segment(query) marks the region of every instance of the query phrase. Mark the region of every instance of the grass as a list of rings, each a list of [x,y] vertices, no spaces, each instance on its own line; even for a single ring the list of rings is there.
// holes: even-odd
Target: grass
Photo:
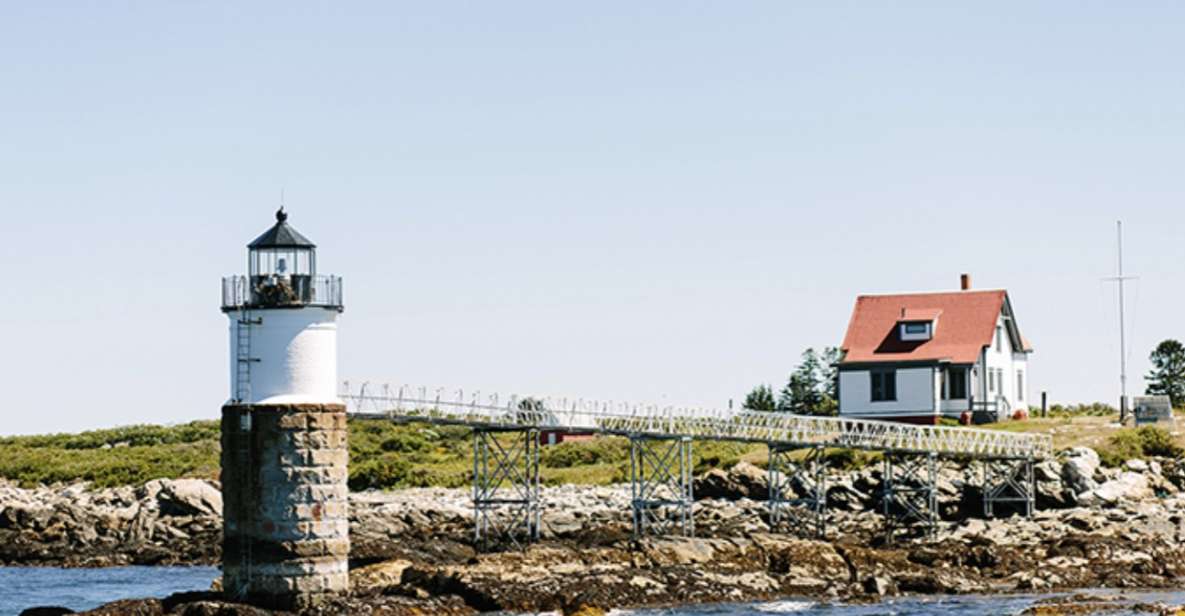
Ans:
[[[144,425],[77,433],[0,438],[0,477],[16,480],[24,486],[84,480],[104,487],[129,484],[136,485],[160,477],[216,477],[219,469],[218,422],[200,421],[172,427]]]
[[[186,477],[217,478],[219,470],[219,424],[215,421],[198,421],[176,426],[141,425],[71,434],[59,434],[0,438],[0,476],[26,486],[88,480],[97,486],[139,485],[152,479]],[[473,470],[471,433],[466,428],[402,425],[378,421],[350,421],[350,486],[356,489],[441,486],[464,487],[470,485]],[[1049,433],[1057,450],[1083,445],[1096,449],[1105,464],[1116,465],[1130,458],[1156,455],[1178,457],[1185,449],[1185,435],[1180,431],[1123,428],[1116,423],[1117,415],[1097,414],[1093,408],[1087,413],[1062,412],[1052,417],[1003,422],[980,427],[1014,432]],[[600,485],[629,480],[628,441],[617,437],[600,437],[541,448],[541,480],[550,485],[567,483]],[[712,468],[728,469],[742,460],[765,467],[768,454],[765,445],[697,440],[693,448],[693,463],[696,474]],[[880,457],[864,452],[828,449],[825,453],[831,466],[852,469],[875,463]],[[499,437],[508,446],[509,435]]]
[[[153,479],[188,477],[215,479],[219,471],[219,424],[215,421],[198,421],[176,426],[140,425],[79,433],[8,437],[0,438],[0,476],[27,486],[87,480],[97,486],[140,485]],[[470,485],[473,469],[471,432],[463,428],[395,424],[377,421],[350,421],[350,484],[353,489],[415,487],[464,487]],[[544,446],[541,451],[541,480],[547,484],[571,483],[600,485],[629,480],[628,442],[623,438],[605,437]],[[765,461],[765,446],[722,442],[697,442],[693,450],[693,464],[697,473],[714,467],[729,468],[743,459],[752,462]],[[503,445],[509,445],[509,436],[500,436]]]
[[[1006,421],[976,427],[1014,432],[1029,433],[1045,433],[1052,436],[1055,450],[1063,450],[1078,446],[1087,446],[1097,450],[1105,448],[1111,444],[1112,438],[1121,433],[1136,430],[1118,424],[1118,414],[1112,416],[1090,415],[1065,415],[1054,417]],[[1169,431],[1163,430],[1172,442],[1185,448],[1185,435],[1180,426]],[[1184,419],[1179,417],[1179,422]]]

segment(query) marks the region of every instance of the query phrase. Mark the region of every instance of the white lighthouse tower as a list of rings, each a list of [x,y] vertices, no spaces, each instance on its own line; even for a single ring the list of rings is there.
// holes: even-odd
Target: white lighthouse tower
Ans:
[[[248,245],[248,275],[223,278],[223,310],[230,318],[230,402],[240,404],[337,403],[337,315],[343,311],[341,277],[318,275],[316,268],[316,245],[287,223],[287,216],[282,207],[276,214],[276,223]]]
[[[222,310],[230,319],[230,396],[221,413],[221,477],[223,492],[223,589],[230,598],[272,609],[297,610],[317,606],[348,590],[349,531],[347,474],[348,457],[346,408],[336,396],[336,318],[343,311],[341,278],[317,274],[315,245],[289,225],[282,207],[273,226],[248,245],[248,275],[223,278]]]

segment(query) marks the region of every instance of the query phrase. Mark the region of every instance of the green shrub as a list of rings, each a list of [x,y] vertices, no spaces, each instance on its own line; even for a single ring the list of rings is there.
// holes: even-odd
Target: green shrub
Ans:
[[[1098,449],[1101,463],[1110,467],[1119,467],[1128,460],[1145,458],[1151,456],[1177,458],[1185,452],[1173,439],[1172,435],[1160,428],[1153,426],[1145,426],[1137,429],[1122,429],[1108,439],[1107,443]]]
[[[698,475],[715,468],[727,470],[739,463],[741,457],[751,446],[747,444],[721,441],[695,441],[692,447],[693,472]]]
[[[415,467],[408,472],[403,482],[397,487],[430,487],[463,488],[472,486],[472,472],[470,466],[464,469],[443,467]]]
[[[1138,435],[1144,455],[1149,456],[1175,458],[1180,457],[1185,451],[1174,440],[1171,434],[1164,429],[1153,426],[1143,426],[1136,431]]]
[[[416,433],[397,433],[387,438],[380,443],[380,449],[385,452],[416,452],[428,449],[432,446],[424,437]]]
[[[1057,404],[1053,404],[1048,407],[1049,417],[1096,416],[1104,416],[1117,415],[1119,410],[1109,404],[1098,402],[1092,403],[1067,405]],[[1030,417],[1036,417],[1040,416],[1040,407],[1030,407]]]
[[[1111,437],[1104,446],[1098,448],[1098,453],[1102,464],[1109,467],[1118,467],[1128,460],[1143,457],[1142,442],[1135,430],[1121,430]]]
[[[544,466],[552,468],[571,468],[579,466],[587,466],[622,460],[628,457],[628,442],[624,439],[616,437],[600,437],[591,439],[562,442],[556,445],[542,447],[541,462]]]
[[[350,489],[354,490],[375,489],[385,489],[403,486],[407,482],[411,466],[408,461],[398,456],[386,456],[379,458],[374,458],[352,465],[349,472],[348,484]]]
[[[825,449],[824,454],[824,459],[828,467],[848,471],[861,469],[880,461],[883,457],[878,453],[849,449]]]

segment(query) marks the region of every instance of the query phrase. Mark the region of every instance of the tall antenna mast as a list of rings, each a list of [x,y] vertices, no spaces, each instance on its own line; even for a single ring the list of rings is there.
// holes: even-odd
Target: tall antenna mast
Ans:
[[[1122,221],[1117,221],[1117,276],[1104,278],[1104,281],[1118,282],[1120,358],[1120,383],[1121,387],[1120,410],[1120,423],[1126,419],[1127,403],[1126,341],[1125,330],[1125,308],[1124,285],[1125,281],[1137,279],[1137,276],[1125,276],[1123,269],[1123,244]]]

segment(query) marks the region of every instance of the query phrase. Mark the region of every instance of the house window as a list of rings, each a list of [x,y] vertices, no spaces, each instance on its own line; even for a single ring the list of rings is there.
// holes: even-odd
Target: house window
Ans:
[[[952,367],[947,369],[946,374],[947,394],[947,399],[960,400],[967,398],[967,372],[966,368],[956,368]]]
[[[996,332],[996,352],[1002,352],[1002,327],[997,325]]]
[[[890,370],[874,370],[870,372],[871,384],[871,401],[875,402],[880,401],[896,401],[896,370],[888,369]]]
[[[904,322],[900,324],[900,337],[902,341],[922,341],[929,340],[932,335],[932,322],[916,321],[914,322]]]
[[[1024,389],[1023,370],[1017,370],[1016,376],[1017,390],[1017,395],[1016,393],[1017,400],[1024,400]]]
[[[989,393],[994,393],[996,390],[996,373],[994,369],[987,369],[988,383],[988,389]]]

